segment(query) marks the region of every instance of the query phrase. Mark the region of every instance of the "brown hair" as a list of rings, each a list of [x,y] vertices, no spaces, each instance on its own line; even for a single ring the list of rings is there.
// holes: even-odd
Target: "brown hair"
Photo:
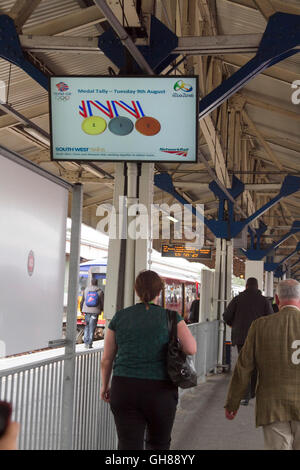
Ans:
[[[156,272],[149,270],[145,270],[140,272],[136,279],[135,284],[135,290],[142,302],[146,304],[153,300],[161,291],[164,287],[164,283],[160,277]]]

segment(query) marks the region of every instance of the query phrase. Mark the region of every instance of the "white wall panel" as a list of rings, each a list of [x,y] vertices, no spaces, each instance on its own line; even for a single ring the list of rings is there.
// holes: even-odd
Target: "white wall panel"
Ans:
[[[67,203],[68,193],[66,189],[20,165],[0,155],[0,247],[1,251],[0,260],[0,341],[4,341],[6,346],[6,354],[10,355],[31,350],[47,347],[49,340],[61,338],[63,307],[66,231]],[[29,276],[27,265],[30,251],[34,252],[34,272]]]

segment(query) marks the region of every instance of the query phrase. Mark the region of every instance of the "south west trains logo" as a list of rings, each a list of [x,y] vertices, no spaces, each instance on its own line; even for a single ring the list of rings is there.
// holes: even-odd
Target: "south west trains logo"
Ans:
[[[61,101],[67,101],[70,99],[71,93],[72,92],[68,92],[69,88],[69,86],[67,83],[63,82],[60,82],[56,84],[56,86],[58,91],[53,93],[56,100]]]

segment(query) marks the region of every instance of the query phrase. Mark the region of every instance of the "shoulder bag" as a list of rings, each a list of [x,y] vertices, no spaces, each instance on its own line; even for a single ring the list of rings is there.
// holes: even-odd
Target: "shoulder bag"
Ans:
[[[167,354],[167,372],[171,381],[177,386],[184,389],[193,387],[197,385],[197,375],[192,356],[186,355],[183,351],[177,336],[177,330],[176,311],[166,310],[167,314],[169,336],[169,340]]]

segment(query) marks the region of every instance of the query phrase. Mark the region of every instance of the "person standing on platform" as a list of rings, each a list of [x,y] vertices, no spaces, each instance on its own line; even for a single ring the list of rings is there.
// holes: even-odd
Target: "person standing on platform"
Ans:
[[[223,319],[228,326],[232,327],[231,338],[233,346],[236,346],[239,354],[244,344],[250,327],[253,321],[262,316],[273,314],[273,310],[270,302],[267,298],[263,296],[261,292],[258,288],[258,282],[256,278],[249,278],[246,283],[246,290],[242,292],[230,302],[223,315]],[[250,399],[255,397],[256,379],[256,371],[254,370],[247,390],[245,396],[241,402],[242,405],[248,405]]]
[[[252,371],[256,368],[258,372],[258,386],[256,392],[256,426],[263,426],[265,450],[300,450],[300,284],[295,280],[289,279],[279,282],[277,289],[276,301],[279,307],[279,312],[266,317],[259,318],[252,323],[245,343],[238,358],[230,383],[225,406],[225,414],[228,420],[234,419],[237,413],[241,399],[247,388]]]
[[[81,310],[85,315],[85,319],[84,340],[85,348],[92,348],[93,341],[94,335],[98,320],[98,317],[101,313],[103,309],[104,303],[104,295],[102,290],[98,287],[96,278],[91,280],[91,285],[84,290],[83,295],[81,302]]]
[[[200,299],[199,297],[193,301],[191,305],[189,314],[188,319],[188,323],[190,324],[199,322],[199,311]]]
[[[118,450],[144,450],[145,429],[147,431],[146,440],[146,450],[168,450],[170,446],[171,434],[175,416],[178,399],[178,389],[168,378],[166,365],[167,347],[169,340],[167,313],[165,309],[155,303],[164,286],[162,280],[156,272],[148,270],[140,273],[137,277],[135,283],[135,290],[142,302],[117,312],[111,321],[106,332],[103,356],[101,362],[101,397],[104,401],[109,402],[113,413],[118,435]],[[193,356],[196,352],[196,342],[182,317],[177,312],[177,334],[184,352]],[[110,388],[109,382],[112,370],[113,374]]]

